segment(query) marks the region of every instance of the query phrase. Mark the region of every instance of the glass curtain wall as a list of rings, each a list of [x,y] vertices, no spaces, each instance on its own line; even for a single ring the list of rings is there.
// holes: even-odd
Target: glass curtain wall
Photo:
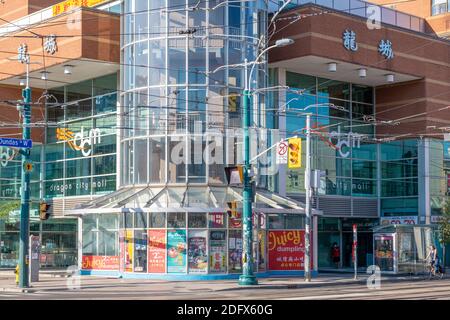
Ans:
[[[243,63],[244,58],[251,59],[255,57],[257,39],[261,31],[259,25],[265,25],[266,8],[263,1],[225,3],[220,1],[172,0],[125,0],[124,5],[124,31],[122,53],[124,66],[122,103],[124,111],[123,124],[125,128],[121,137],[122,168],[121,185],[158,184],[224,184],[224,163],[236,163],[233,150],[224,150],[226,145],[235,146],[233,139],[228,144],[225,140],[230,128],[241,128],[240,95],[243,89],[243,68],[229,68],[224,65]],[[255,21],[255,11],[262,14]]]
[[[51,90],[58,103],[47,106],[47,117],[49,125],[46,133],[44,190],[46,198],[52,198],[72,196],[98,195],[116,190],[116,169],[117,85],[117,73]]]
[[[369,120],[374,114],[374,101],[373,88],[291,72],[286,73],[286,85],[295,90],[304,90],[302,96],[288,91],[286,99],[286,136],[303,135],[306,125],[306,116],[301,114],[308,107],[307,111],[312,113],[311,124],[314,133],[312,137],[312,169],[324,170],[326,174],[319,190],[319,194],[364,197],[377,197],[377,144],[373,143],[374,133],[374,127]],[[288,176],[286,190],[290,193],[304,193],[304,168],[286,171]],[[306,139],[302,140],[302,162],[306,161]],[[332,104],[337,107],[328,107]]]

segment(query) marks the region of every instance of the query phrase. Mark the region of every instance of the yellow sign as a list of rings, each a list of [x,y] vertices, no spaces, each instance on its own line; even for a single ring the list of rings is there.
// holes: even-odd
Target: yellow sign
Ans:
[[[301,168],[302,164],[302,157],[301,159],[302,153],[302,139],[298,138],[292,138],[288,140],[288,168],[291,169]]]
[[[75,136],[73,132],[65,128],[57,128],[56,131],[56,136],[58,141],[65,141],[68,143],[72,150],[74,150],[78,151],[83,150],[83,148],[76,145],[74,141],[75,140]]]
[[[65,1],[57,4],[52,7],[53,15],[54,16],[67,12],[75,8],[82,7],[92,7],[105,2],[110,1],[108,0],[67,0]]]

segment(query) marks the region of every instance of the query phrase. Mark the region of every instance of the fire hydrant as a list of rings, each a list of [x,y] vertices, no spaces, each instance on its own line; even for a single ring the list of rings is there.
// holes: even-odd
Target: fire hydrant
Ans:
[[[19,285],[19,264],[17,264],[14,272],[15,274],[15,279],[16,285]]]

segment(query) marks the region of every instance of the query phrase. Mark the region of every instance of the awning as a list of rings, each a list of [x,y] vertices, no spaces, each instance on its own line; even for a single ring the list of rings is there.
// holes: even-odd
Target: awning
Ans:
[[[186,185],[182,186],[162,186],[128,187],[120,189],[110,194],[98,198],[85,204],[79,205],[71,210],[67,210],[65,215],[76,216],[80,216],[86,214],[140,212],[226,212],[229,208],[227,203],[233,201],[242,202],[242,188],[227,187],[219,186],[199,186]],[[305,207],[303,203],[262,190],[257,189],[255,199],[254,211],[264,213],[284,213],[305,214]],[[321,211],[313,209],[312,215],[322,215]]]

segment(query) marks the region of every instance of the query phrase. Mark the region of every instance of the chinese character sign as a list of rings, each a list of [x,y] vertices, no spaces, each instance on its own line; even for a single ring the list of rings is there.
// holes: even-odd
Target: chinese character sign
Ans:
[[[304,270],[305,234],[304,230],[285,230],[281,231],[269,231],[268,236],[268,266],[269,270],[278,270],[295,271]],[[311,258],[311,266],[313,260]]]
[[[352,30],[348,30],[348,29],[344,31],[343,36],[343,44],[344,46],[347,50],[356,52],[358,49],[358,45],[356,41],[356,33]]]
[[[378,49],[379,53],[387,59],[393,59],[394,57],[394,55],[392,47],[392,43],[388,40],[381,40],[379,44]]]
[[[57,52],[57,48],[56,35],[50,35],[44,38],[44,49],[47,53],[52,55],[56,53]]]

